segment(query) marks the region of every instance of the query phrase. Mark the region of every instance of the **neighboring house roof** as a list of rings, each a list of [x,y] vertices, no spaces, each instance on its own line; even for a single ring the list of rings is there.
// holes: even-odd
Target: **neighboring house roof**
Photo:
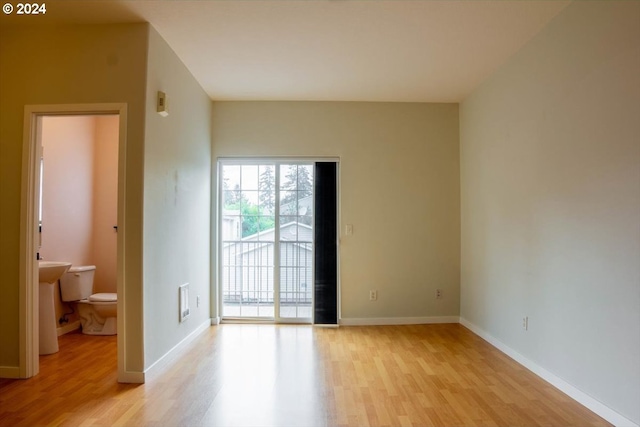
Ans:
[[[287,241],[296,241],[301,240],[296,236],[303,236],[305,241],[311,241],[312,227],[305,224],[294,221],[280,225],[280,240]],[[275,228],[263,231],[248,236],[241,239],[241,241],[273,241],[275,236]]]
[[[300,242],[302,236],[302,243],[312,241],[312,228],[311,226],[293,221],[280,226],[280,241],[285,241]],[[239,254],[248,253],[254,251],[270,244],[275,240],[275,228],[273,228],[268,230],[262,231],[243,238],[237,242],[230,242],[225,245],[225,248],[229,248],[243,242],[253,242],[264,243],[261,245],[256,245],[249,249],[239,252]],[[310,250],[307,245],[298,245],[306,250]]]

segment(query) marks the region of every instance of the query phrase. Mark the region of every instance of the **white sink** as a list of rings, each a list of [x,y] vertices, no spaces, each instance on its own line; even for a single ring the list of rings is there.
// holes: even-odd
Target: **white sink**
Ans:
[[[54,300],[54,285],[71,266],[71,262],[42,261],[38,260],[39,268],[39,354],[42,355],[54,353],[58,351],[57,328]]]
[[[70,262],[66,262],[48,261],[39,260],[39,283],[54,283],[70,268],[71,264]]]

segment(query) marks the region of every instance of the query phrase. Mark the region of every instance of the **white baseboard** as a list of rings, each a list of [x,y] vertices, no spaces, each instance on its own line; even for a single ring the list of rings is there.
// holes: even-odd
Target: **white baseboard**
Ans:
[[[4,366],[0,366],[0,378],[5,378],[16,379],[20,378],[20,368],[16,366],[17,367]]]
[[[57,328],[57,333],[58,337],[60,336],[76,330],[80,328],[80,321],[76,321],[74,322],[66,325],[62,327]]]
[[[402,317],[380,318],[341,318],[338,324],[348,326],[366,326],[398,325],[429,324],[459,323],[459,316],[438,316],[436,317]]]
[[[640,427],[639,425],[613,410],[594,398],[578,389],[561,378],[550,372],[524,356],[474,324],[460,316],[460,324],[467,328],[532,372],[540,377],[587,408],[614,425],[621,427]]]
[[[207,319],[206,321],[199,325],[196,329],[177,344],[144,371],[144,378],[150,375],[153,375],[168,363],[177,352],[185,347],[195,339],[199,335],[209,328],[211,325],[211,319]]]
[[[118,375],[118,383],[122,383],[141,384],[145,382],[145,372],[126,371],[123,373]]]
[[[219,317],[215,317],[211,318],[211,325],[216,325],[220,324],[221,320],[221,318]]]

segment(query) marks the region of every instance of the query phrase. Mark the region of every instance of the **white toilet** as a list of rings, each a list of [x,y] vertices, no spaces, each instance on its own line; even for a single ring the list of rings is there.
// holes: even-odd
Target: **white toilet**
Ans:
[[[117,335],[117,293],[102,293],[92,294],[93,290],[93,282],[96,266],[73,266],[60,278],[61,300],[68,302],[76,302],[76,306],[79,314],[83,333],[90,335]]]

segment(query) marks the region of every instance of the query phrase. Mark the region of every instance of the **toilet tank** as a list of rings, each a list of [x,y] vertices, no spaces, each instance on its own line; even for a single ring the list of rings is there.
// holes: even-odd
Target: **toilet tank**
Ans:
[[[93,281],[96,267],[92,265],[90,266],[72,266],[60,279],[61,297],[62,301],[75,301],[87,298],[93,293]]]

